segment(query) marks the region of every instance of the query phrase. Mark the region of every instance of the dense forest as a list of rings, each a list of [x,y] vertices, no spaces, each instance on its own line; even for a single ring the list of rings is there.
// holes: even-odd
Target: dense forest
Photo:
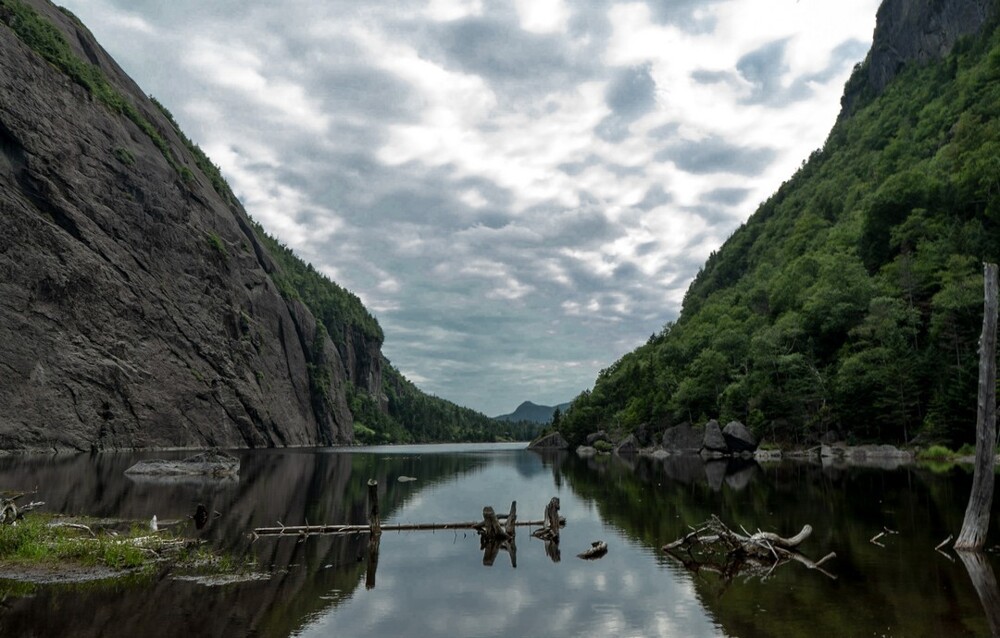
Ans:
[[[974,439],[978,340],[982,318],[982,262],[1000,260],[1000,34],[994,21],[979,37],[960,40],[948,58],[907,68],[878,96],[863,87],[867,62],[857,66],[846,88],[845,108],[824,145],[711,256],[687,291],[679,318],[634,351],[600,372],[593,389],[579,396],[563,419],[563,431],[572,442],[604,426],[628,431],[646,422],[657,427],[712,418],[741,420],[766,440],[805,444],[832,429],[852,441],[963,443]]]

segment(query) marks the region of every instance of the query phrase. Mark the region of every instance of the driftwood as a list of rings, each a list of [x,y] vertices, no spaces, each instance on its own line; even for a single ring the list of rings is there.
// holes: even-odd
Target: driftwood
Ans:
[[[36,502],[31,502],[19,509],[14,501],[26,495],[26,493],[20,493],[8,499],[0,498],[0,525],[9,525],[16,524],[16,521],[22,519],[25,513],[44,505],[45,503],[40,501]]]
[[[599,559],[600,558],[607,554],[608,549],[607,544],[603,541],[594,541],[589,549],[577,555],[578,558],[589,560]]]
[[[559,539],[560,527],[565,524],[565,519],[559,517],[560,502],[558,497],[553,497],[545,508],[543,527],[533,532],[532,535],[543,540],[549,540],[557,543]]]
[[[740,574],[765,580],[780,566],[793,561],[820,572],[832,579],[838,578],[820,567],[837,555],[832,552],[816,562],[797,552],[797,547],[812,534],[811,525],[805,525],[799,533],[791,537],[786,538],[774,533],[759,531],[752,534],[743,529],[743,534],[732,531],[715,516],[711,518],[684,536],[662,547],[663,551],[692,571],[705,570],[721,574],[727,581]]]

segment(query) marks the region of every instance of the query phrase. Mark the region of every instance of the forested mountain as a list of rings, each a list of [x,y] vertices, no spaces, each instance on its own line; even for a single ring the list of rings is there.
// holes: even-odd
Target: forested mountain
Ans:
[[[0,383],[0,450],[74,450],[157,447],[325,445],[361,441],[485,440],[529,437],[530,433],[421,392],[387,362],[381,352],[383,331],[358,298],[303,262],[251,220],[210,159],[182,133],[168,111],[141,91],[75,16],[45,0],[0,0]]]
[[[921,439],[959,443],[974,439],[978,341],[982,318],[982,262],[1000,260],[1000,32],[997,28],[997,3],[992,0],[886,1],[879,12],[873,47],[864,63],[858,65],[846,87],[842,113],[823,146],[710,257],[687,291],[678,320],[600,373],[592,390],[577,397],[562,424],[571,441],[603,426],[630,430],[645,422],[661,427],[682,422],[739,419],[767,440],[807,443],[832,428],[851,439],[899,442]]]
[[[495,417],[495,419],[503,421],[527,421],[540,424],[546,424],[551,421],[556,410],[564,411],[569,407],[570,403],[565,403],[554,406],[539,405],[529,401],[524,401],[518,406],[514,412]]]

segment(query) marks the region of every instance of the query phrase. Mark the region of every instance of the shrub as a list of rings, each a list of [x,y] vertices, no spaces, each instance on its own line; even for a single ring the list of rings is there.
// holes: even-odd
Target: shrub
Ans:
[[[922,460],[946,460],[954,457],[956,453],[944,446],[940,445],[934,445],[924,450],[923,450],[918,453],[918,458]]]

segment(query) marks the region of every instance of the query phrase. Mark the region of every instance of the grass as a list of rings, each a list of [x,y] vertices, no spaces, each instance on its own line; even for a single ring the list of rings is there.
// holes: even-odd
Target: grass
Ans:
[[[101,529],[102,521],[72,518],[73,527],[63,517],[33,513],[14,525],[0,525],[0,563],[16,571],[18,567],[41,567],[56,571],[61,568],[80,568],[109,569],[122,574],[152,574],[156,566],[167,564],[176,572],[212,577],[244,577],[258,573],[253,559],[242,559],[226,554],[219,554],[207,548],[199,541],[185,538],[166,530],[153,533],[145,522],[135,522],[127,529],[116,533],[108,527]]]
[[[155,535],[138,523],[126,532],[118,534],[100,531],[92,533],[80,528],[59,524],[59,518],[43,515],[30,515],[15,525],[0,526],[0,562],[56,565],[68,562],[86,566],[101,566],[116,570],[129,570],[151,565],[165,555],[175,546],[180,546],[184,541],[168,534],[159,533]]]
[[[206,241],[209,246],[221,256],[224,260],[228,258],[228,252],[225,245],[219,236],[213,233],[206,234]]]
[[[606,454],[612,452],[614,448],[610,442],[603,440],[599,440],[595,442],[593,446],[597,452]]]

